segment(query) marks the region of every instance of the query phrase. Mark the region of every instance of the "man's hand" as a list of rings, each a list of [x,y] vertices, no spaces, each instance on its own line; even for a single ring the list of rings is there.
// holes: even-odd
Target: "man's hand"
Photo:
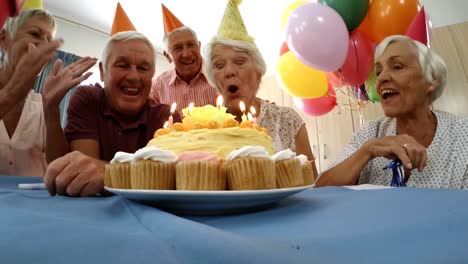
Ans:
[[[51,162],[48,167],[44,178],[44,182],[48,190],[51,195],[84,196],[94,196],[100,193],[104,190],[104,175],[106,162],[92,158],[78,151],[74,151]]]

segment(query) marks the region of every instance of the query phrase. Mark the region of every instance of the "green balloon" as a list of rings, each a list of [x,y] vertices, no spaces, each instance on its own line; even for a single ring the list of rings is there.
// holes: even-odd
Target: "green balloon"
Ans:
[[[379,102],[380,102],[380,98],[376,90],[376,86],[377,78],[375,70],[375,66],[365,83],[365,85],[368,97],[370,101],[374,103]]]
[[[369,0],[318,0],[319,3],[326,5],[332,8],[341,16],[345,23],[347,27],[348,31],[352,31],[358,27],[366,16],[369,5]]]

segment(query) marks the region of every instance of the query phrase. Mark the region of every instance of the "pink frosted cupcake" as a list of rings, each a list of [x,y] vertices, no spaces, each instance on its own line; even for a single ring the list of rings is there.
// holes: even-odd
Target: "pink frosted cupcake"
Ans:
[[[155,147],[145,147],[135,152],[131,168],[131,183],[132,189],[164,190],[175,190],[175,163],[178,157],[171,151],[162,149]]]
[[[228,155],[225,167],[227,177],[228,189],[233,190],[249,190],[270,189],[274,189],[276,185],[275,180],[275,174],[274,163],[270,156],[264,147],[256,146],[247,146],[234,150]]]
[[[124,152],[117,152],[114,157],[110,162],[105,168],[106,172],[105,173],[105,186],[112,186],[112,188],[129,189],[131,188],[131,163],[133,159],[133,154]]]
[[[291,149],[287,149],[277,153],[272,157],[275,162],[276,183],[278,188],[285,188],[296,187],[304,185],[302,174],[300,161],[296,157],[296,153],[290,150]]]
[[[226,190],[226,176],[221,169],[220,162],[217,156],[208,152],[195,151],[191,152],[185,152],[180,154],[176,166],[176,190]]]

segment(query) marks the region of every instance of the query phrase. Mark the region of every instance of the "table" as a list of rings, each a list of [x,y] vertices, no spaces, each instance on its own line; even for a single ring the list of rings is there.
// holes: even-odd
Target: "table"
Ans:
[[[0,263],[234,263],[468,263],[468,192],[464,191],[405,188],[398,188],[375,190],[353,190],[341,187],[310,189],[285,199],[276,206],[266,210],[246,214],[196,217],[192,216],[178,216],[116,196],[110,197],[74,198],[60,196],[50,197],[46,191],[16,190],[17,183],[40,182],[40,178],[0,176]]]

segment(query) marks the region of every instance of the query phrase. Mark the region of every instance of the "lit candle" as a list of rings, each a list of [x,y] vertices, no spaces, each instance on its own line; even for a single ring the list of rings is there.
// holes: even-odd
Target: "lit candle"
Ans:
[[[222,118],[221,111],[220,107],[221,108],[223,104],[223,98],[220,94],[217,98],[216,103],[218,111],[218,122],[219,126],[222,126]]]
[[[240,109],[243,114],[241,119],[242,121],[246,121],[247,119],[245,112],[246,108],[244,102],[242,101],[240,101],[239,105]]]
[[[168,121],[166,121],[163,126],[163,128],[168,128],[169,124],[168,126]]]
[[[172,127],[173,123],[173,114],[175,111],[176,107],[176,103],[174,102],[171,106],[169,119],[168,120],[168,127]]]
[[[256,116],[256,111],[254,107],[252,105],[250,108],[250,112],[252,115],[252,120],[250,120],[254,123],[252,124],[256,124],[257,119]]]
[[[194,107],[194,103],[192,102],[191,102],[188,107],[188,110],[187,113],[189,117],[191,113],[192,112]]]

